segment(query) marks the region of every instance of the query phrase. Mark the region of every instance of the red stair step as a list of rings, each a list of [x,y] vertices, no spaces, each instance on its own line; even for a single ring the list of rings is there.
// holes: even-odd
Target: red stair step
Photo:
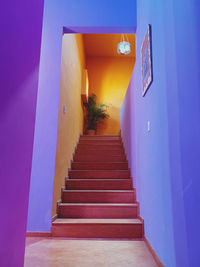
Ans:
[[[79,238],[139,238],[143,237],[143,223],[138,217],[138,205],[135,198],[135,191],[132,185],[132,180],[130,177],[130,172],[128,168],[128,164],[121,139],[121,136],[81,136],[80,141],[74,155],[74,160],[68,173],[70,178],[66,178],[65,183],[66,189],[62,189],[62,203],[58,203],[57,209],[58,217],[52,224],[52,236]]]
[[[128,170],[128,162],[94,162],[72,162],[71,168],[74,170]]]
[[[98,144],[102,145],[113,144],[111,145],[116,144],[120,144],[121,146],[122,142],[121,144],[121,140],[84,140],[80,139],[79,144],[93,144],[97,145]]]
[[[80,136],[80,140],[121,140],[121,136],[103,135],[105,136],[98,135],[92,136],[86,135],[82,135],[84,136]]]
[[[58,237],[79,238],[143,238],[143,223],[138,219],[56,219],[52,225],[52,236]]]
[[[103,150],[87,149],[83,150],[85,149],[77,149],[76,151],[76,155],[98,155],[96,156],[100,155],[104,156],[105,155],[117,155],[122,156],[120,155],[124,156],[125,155],[124,151],[118,150]]]
[[[129,170],[93,170],[69,170],[68,175],[69,173],[69,178],[77,178],[81,179],[88,178],[109,178],[120,179],[124,178],[126,179],[130,177],[130,173]]]
[[[123,146],[120,144],[113,144],[115,145],[108,144],[104,145],[98,144],[97,145],[93,144],[78,144],[77,149],[81,149],[88,150],[92,149],[97,150],[115,150],[124,151]]]
[[[131,190],[128,191],[126,190],[79,190],[63,190],[62,193],[62,202],[65,203],[134,203],[135,201],[135,191]]]
[[[75,155],[74,157],[74,161],[83,162],[121,162],[126,161],[126,156],[124,155],[119,155],[121,156],[115,155],[117,156],[111,155],[113,156],[107,155]]]
[[[137,203],[129,204],[112,204],[108,203],[104,204],[100,203],[101,204],[95,203],[96,204],[91,203],[87,204],[83,203],[59,203],[58,206],[58,217],[61,218],[103,218],[118,219],[129,218],[136,218],[138,213],[138,207]]]
[[[132,188],[132,179],[66,179],[66,188],[69,190],[113,190],[131,190]]]

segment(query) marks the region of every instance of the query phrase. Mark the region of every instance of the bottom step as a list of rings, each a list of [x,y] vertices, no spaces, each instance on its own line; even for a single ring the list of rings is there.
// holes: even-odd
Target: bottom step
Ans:
[[[79,238],[143,238],[143,223],[138,219],[56,219],[52,225],[52,236],[58,237]]]

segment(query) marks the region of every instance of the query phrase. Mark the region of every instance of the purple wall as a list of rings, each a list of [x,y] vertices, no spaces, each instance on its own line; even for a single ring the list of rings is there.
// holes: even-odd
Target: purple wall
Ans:
[[[200,201],[200,196],[199,192],[200,184],[199,174],[200,170],[199,160],[200,156],[200,92],[199,88],[200,80],[200,70],[199,66],[200,54],[199,46],[200,40],[200,23],[198,17],[200,10],[200,3],[194,0],[156,1],[153,6],[150,0],[139,0],[137,6],[137,57],[134,72],[121,111],[121,129],[126,149],[136,186],[137,198],[141,205],[141,215],[145,221],[145,235],[165,266],[198,267],[200,262],[199,245],[198,239],[199,235],[200,215],[198,205]],[[147,25],[152,23],[153,55],[153,62],[154,80],[152,85],[144,98],[141,95],[141,78],[140,49]],[[151,131],[147,131],[147,120],[151,121]]]
[[[25,0],[20,1],[2,1],[0,11],[0,20],[1,42],[0,57],[1,61],[0,66],[0,143],[0,208],[1,212],[0,229],[0,266],[13,267],[23,267],[27,217],[29,188],[32,158],[33,140],[35,120],[36,102],[38,84],[39,64],[41,41],[43,6],[43,1]]]
[[[59,96],[60,74],[62,37],[63,27],[65,27],[65,32],[73,32],[116,33],[125,31],[134,33],[136,25],[136,0],[128,0],[127,5],[121,5],[121,0],[100,0],[96,1],[90,0],[77,0],[65,1],[67,0],[53,1],[45,1],[41,54],[37,108],[32,169],[29,205],[28,226],[27,231],[49,232],[51,229],[52,205],[55,164],[57,137],[58,113]]]

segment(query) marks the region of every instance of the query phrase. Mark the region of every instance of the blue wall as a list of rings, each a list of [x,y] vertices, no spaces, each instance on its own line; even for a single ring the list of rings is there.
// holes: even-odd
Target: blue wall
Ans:
[[[29,204],[28,227],[28,231],[40,231],[49,232],[51,229],[52,205],[55,164],[57,136],[58,114],[60,76],[62,36],[63,27],[72,28],[74,32],[91,32],[91,27],[93,27],[93,32],[106,33],[115,33],[124,31],[129,32],[134,32],[136,27],[136,0],[128,0],[125,5],[119,0],[100,0],[96,1],[92,0],[73,0],[69,1],[63,0],[56,1],[52,0],[45,0],[44,13],[41,55],[40,62],[39,86],[38,91],[36,121],[35,132],[33,156],[31,182]]]
[[[200,11],[200,2],[196,0],[190,0],[181,1],[174,1],[175,19],[175,42],[177,69],[177,74],[179,118],[180,148],[181,162],[182,193],[185,218],[185,222],[187,234],[187,245],[189,266],[196,267],[200,266],[200,247],[199,243],[200,229],[200,210],[199,206],[200,200],[200,131],[200,50],[200,21],[199,17]],[[181,245],[181,240],[178,235],[179,241],[177,239],[177,247]],[[175,229],[177,232],[180,226],[178,224]],[[174,216],[176,216],[177,209],[174,209]],[[182,256],[181,251],[179,251],[179,259]],[[176,196],[176,192],[174,192],[175,198]]]
[[[135,69],[121,111],[121,126],[122,136],[125,141],[125,145],[137,191],[137,198],[141,205],[141,215],[145,221],[145,235],[165,266],[196,267],[200,264],[198,239],[199,235],[200,215],[198,208],[200,201],[200,195],[199,191],[200,185],[200,164],[198,164],[200,156],[200,92],[199,88],[200,80],[200,70],[199,66],[200,54],[199,48],[200,30],[198,16],[200,12],[200,5],[197,1],[185,0],[154,1],[153,5],[151,0],[139,0],[137,4],[137,55]],[[154,81],[144,99],[141,94],[141,76],[140,49],[148,23],[152,25],[153,53],[153,63]],[[147,132],[147,120],[151,121],[151,131]]]

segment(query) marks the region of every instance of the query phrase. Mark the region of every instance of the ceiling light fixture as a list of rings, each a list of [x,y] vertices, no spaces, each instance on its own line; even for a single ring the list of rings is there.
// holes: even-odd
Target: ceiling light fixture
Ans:
[[[131,53],[131,46],[128,40],[128,37],[126,33],[126,36],[123,33],[121,37],[121,42],[118,44],[117,49],[118,54],[123,55],[127,55]],[[124,38],[126,37],[126,39]]]

